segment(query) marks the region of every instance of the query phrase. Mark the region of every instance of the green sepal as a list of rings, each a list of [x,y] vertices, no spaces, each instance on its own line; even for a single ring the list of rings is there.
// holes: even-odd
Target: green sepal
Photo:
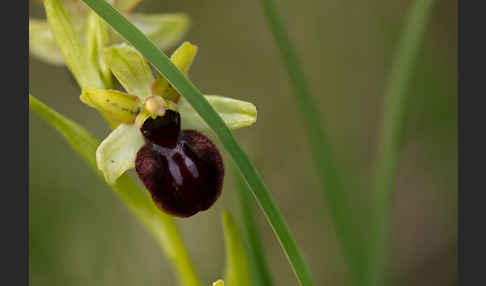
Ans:
[[[206,99],[209,103],[222,118],[227,126],[231,129],[237,129],[249,126],[256,122],[257,118],[257,111],[255,105],[249,102],[215,95],[205,95]],[[182,97],[177,105],[177,109],[181,115],[181,121],[183,129],[193,129],[203,131],[211,130],[207,124],[187,101],[185,98]]]
[[[134,168],[136,155],[145,142],[137,124],[129,125],[121,124],[116,128],[101,142],[96,151],[96,159],[98,168],[102,171],[108,184],[114,184],[119,177],[128,170]]]

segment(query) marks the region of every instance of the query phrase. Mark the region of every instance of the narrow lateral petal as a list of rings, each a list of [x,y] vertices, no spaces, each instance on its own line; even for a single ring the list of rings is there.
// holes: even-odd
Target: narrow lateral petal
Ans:
[[[115,90],[107,89],[101,89],[83,88],[80,98],[82,102],[96,109],[105,114],[115,121],[127,124],[133,124],[140,110],[140,100],[138,97]]]
[[[171,62],[180,70],[187,75],[188,72],[193,62],[198,50],[198,47],[188,42],[183,42],[173,53],[170,58]],[[153,93],[161,96],[164,98],[173,102],[178,102],[180,97],[179,93],[175,90],[163,76],[159,73],[156,80],[153,85]]]

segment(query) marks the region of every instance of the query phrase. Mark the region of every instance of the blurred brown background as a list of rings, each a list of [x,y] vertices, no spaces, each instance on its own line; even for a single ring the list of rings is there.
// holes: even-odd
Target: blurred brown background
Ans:
[[[256,104],[259,112],[256,125],[235,132],[264,178],[283,213],[314,274],[317,285],[349,285],[352,280],[345,266],[324,202],[300,119],[296,111],[286,72],[261,12],[259,1],[191,1],[187,0],[171,1],[145,0],[137,11],[146,13],[183,12],[191,16],[192,26],[185,38],[201,48],[191,71],[191,79],[203,92],[247,100]],[[398,171],[397,190],[391,213],[391,246],[387,266],[387,285],[456,285],[457,191],[457,2],[452,0],[436,1],[412,81],[408,104],[407,121]],[[177,285],[170,266],[155,242],[105,185],[70,148],[57,133],[34,114],[30,115],[30,282],[34,286],[49,285]],[[346,189],[359,201],[365,201],[376,148],[377,129],[380,123],[384,89],[393,53],[410,1],[305,0],[299,1],[280,0],[276,4],[285,20],[300,56],[344,177]],[[224,260],[223,237],[220,217],[222,209],[230,209],[239,220],[239,210],[232,177],[230,173],[226,178],[223,194],[214,207],[189,219],[177,219],[200,277],[208,284],[223,276]],[[101,139],[110,132],[97,113],[79,101],[79,90],[65,68],[54,67],[30,58],[30,86],[32,94],[84,126]],[[275,285],[298,285],[288,263],[261,212],[254,208]],[[30,17],[44,17],[42,7],[30,0]]]

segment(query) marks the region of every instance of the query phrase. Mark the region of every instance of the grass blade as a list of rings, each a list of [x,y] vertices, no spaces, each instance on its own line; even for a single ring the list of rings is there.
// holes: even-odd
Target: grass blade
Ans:
[[[174,220],[169,216],[158,210],[148,197],[144,195],[126,173],[117,180],[116,184],[110,186],[128,208],[147,228],[152,234],[166,254],[176,269],[181,285],[186,286],[200,286],[199,280],[188,254]],[[70,145],[92,168],[103,179],[103,175],[97,167],[95,155],[99,141],[92,136],[82,127],[76,123],[53,110],[33,96],[29,95],[29,108],[46,121],[58,131],[66,140]]]
[[[398,43],[396,52],[393,60],[391,73],[385,93],[384,113],[379,141],[374,183],[371,205],[370,229],[369,262],[370,270],[366,285],[383,285],[384,252],[383,245],[386,245],[386,233],[391,199],[393,195],[396,170],[401,138],[403,131],[405,115],[408,83],[412,73],[423,36],[435,0],[415,0],[409,12],[402,35]]]
[[[301,285],[314,285],[310,271],[304,262],[296,243],[283,217],[259,174],[222,119],[215,111],[201,93],[168,58],[165,54],[140,31],[106,1],[100,0],[82,0],[89,6],[115,30],[137,49],[172,85],[194,108],[215,133],[247,181],[253,194],[264,212],[276,235]]]
[[[253,219],[252,210],[249,198],[248,188],[245,182],[236,169],[234,173],[238,198],[240,203],[243,221],[243,234],[244,234],[247,246],[247,250],[251,263],[250,264],[253,276],[254,285],[259,286],[271,286],[273,285],[271,276],[266,263],[259,236],[258,231]]]
[[[295,100],[306,131],[313,157],[318,177],[323,188],[323,192],[338,239],[351,268],[359,280],[362,275],[363,263],[360,234],[356,231],[352,217],[353,211],[351,200],[342,185],[338,169],[334,161],[331,147],[323,126],[316,103],[312,96],[301,65],[295,52],[282,19],[277,10],[274,0],[260,0],[263,12],[278,48],[288,73]]]

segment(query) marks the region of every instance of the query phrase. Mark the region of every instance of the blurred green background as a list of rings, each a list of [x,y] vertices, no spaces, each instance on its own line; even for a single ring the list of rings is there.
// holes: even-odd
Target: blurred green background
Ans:
[[[137,12],[185,12],[191,17],[192,25],[185,39],[201,47],[191,71],[191,79],[204,93],[228,96],[253,102],[258,108],[258,121],[254,126],[234,132],[259,170],[283,213],[315,277],[316,285],[350,285],[352,280],[343,260],[315,173],[311,156],[281,59],[262,15],[258,0],[170,1],[146,0],[138,7]],[[391,244],[387,259],[387,285],[457,285],[457,0],[436,1],[409,90],[407,118],[397,177],[397,191],[393,201],[390,225]],[[153,239],[129,213],[114,194],[70,148],[56,132],[35,114],[30,114],[30,285],[176,285],[176,280],[166,259]],[[300,56],[344,177],[346,190],[354,195],[358,206],[366,201],[382,112],[383,93],[393,53],[410,1],[305,0],[299,1],[282,0],[277,2]],[[204,284],[222,278],[224,265],[223,236],[220,215],[227,208],[239,219],[239,208],[229,161],[226,155],[228,173],[221,198],[211,209],[188,219],[176,219]],[[33,95],[84,126],[100,139],[110,131],[96,111],[79,102],[79,90],[67,69],[48,65],[30,57],[30,88]],[[271,229],[256,207],[255,215],[275,285],[298,285]],[[44,18],[43,7],[30,0],[30,17]],[[361,214],[358,208],[353,215]]]

